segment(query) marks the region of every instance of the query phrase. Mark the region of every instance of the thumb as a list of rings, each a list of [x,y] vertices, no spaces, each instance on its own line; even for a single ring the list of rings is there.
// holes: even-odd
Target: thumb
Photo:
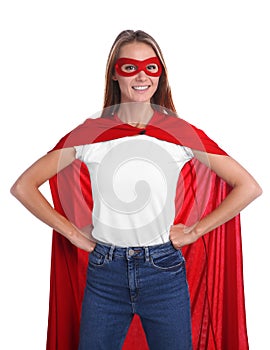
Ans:
[[[179,224],[171,225],[174,226],[178,228],[185,228],[186,226],[184,224],[180,223]]]

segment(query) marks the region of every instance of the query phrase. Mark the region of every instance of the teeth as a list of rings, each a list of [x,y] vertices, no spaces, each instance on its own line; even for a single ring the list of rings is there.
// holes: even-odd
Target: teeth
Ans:
[[[143,91],[141,90],[145,90],[149,87],[147,86],[133,86],[133,89]]]

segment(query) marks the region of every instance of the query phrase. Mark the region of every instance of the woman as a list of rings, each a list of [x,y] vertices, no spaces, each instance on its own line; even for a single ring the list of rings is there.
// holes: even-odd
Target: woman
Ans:
[[[185,265],[182,248],[190,245],[238,215],[240,211],[261,194],[261,188],[247,171],[196,128],[183,123],[183,129],[189,129],[184,136],[175,110],[167,77],[167,71],[161,51],[154,39],[143,31],[129,31],[119,33],[112,47],[107,65],[104,107],[101,118],[87,122],[68,135],[50,152],[36,162],[20,176],[11,189],[11,193],[36,216],[58,232],[57,239],[61,238],[61,246],[69,242],[74,246],[90,254],[80,322],[80,334],[79,349],[121,349],[134,315],[139,314],[149,348],[156,350],[192,349],[190,304]],[[185,216],[186,210],[180,210],[182,220],[175,225],[174,195],[177,189],[179,172],[185,171],[187,177],[195,170],[198,184],[201,172],[188,166],[193,161],[207,167],[230,186],[231,190],[219,204],[210,211],[209,207],[210,195],[204,187],[203,195],[194,194],[195,201],[201,203],[196,215],[191,211]],[[78,211],[65,207],[64,202],[72,203],[71,188],[61,195],[61,173],[65,181],[67,177],[66,169],[77,163],[90,173],[94,205],[91,209],[93,218],[79,220],[80,211],[88,194],[80,193],[80,202],[71,205],[81,207]],[[54,209],[39,191],[39,187],[50,178],[54,201],[59,203],[59,210]],[[76,349],[78,340],[75,335],[73,345],[58,345],[47,344],[48,349]],[[143,180],[135,189],[137,197],[131,196],[131,187],[140,175]],[[80,167],[78,181],[83,182]],[[156,172],[157,168],[162,170],[163,177]],[[182,200],[183,207],[189,191]],[[57,185],[53,185],[57,177]],[[170,125],[167,130],[167,120]]]

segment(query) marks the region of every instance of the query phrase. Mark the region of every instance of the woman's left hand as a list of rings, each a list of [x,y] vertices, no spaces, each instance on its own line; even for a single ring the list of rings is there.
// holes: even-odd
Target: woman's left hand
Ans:
[[[170,228],[170,239],[175,249],[179,249],[184,246],[195,242],[200,236],[196,233],[194,229],[195,225],[188,227],[182,224],[175,224],[177,225],[172,225]]]

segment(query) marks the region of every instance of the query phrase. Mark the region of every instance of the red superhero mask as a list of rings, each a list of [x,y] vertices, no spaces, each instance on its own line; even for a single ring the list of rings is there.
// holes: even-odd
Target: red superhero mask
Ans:
[[[152,57],[145,60],[138,60],[130,58],[126,58],[122,57],[124,58],[120,58],[116,61],[115,66],[116,71],[119,75],[128,77],[129,76],[133,76],[137,74],[141,71],[144,71],[147,75],[155,77],[159,77],[161,75],[162,71],[162,66],[160,61],[158,57]]]

